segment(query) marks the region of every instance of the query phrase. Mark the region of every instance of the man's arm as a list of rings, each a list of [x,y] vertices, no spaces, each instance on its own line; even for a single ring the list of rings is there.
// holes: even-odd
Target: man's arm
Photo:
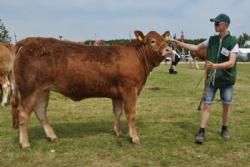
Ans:
[[[231,51],[229,55],[229,60],[225,62],[217,64],[211,63],[213,62],[208,62],[206,63],[206,67],[212,69],[226,69],[231,68],[235,65],[237,57],[237,53],[239,52],[239,46],[240,45],[236,44]]]
[[[203,42],[197,45],[191,44],[186,43],[178,41],[179,40],[173,40],[174,43],[178,46],[188,49],[192,51],[197,51],[201,49],[206,48],[206,47],[203,43]]]
[[[223,63],[216,64],[211,62],[207,62],[206,65],[207,68],[210,69],[225,69],[232,68],[235,64],[237,56],[237,53],[233,52],[234,53],[230,53],[229,61],[227,61]]]

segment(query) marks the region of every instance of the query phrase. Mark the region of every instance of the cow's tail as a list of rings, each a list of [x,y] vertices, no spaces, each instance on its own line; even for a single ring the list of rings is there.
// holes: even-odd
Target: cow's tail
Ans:
[[[11,100],[12,110],[12,125],[14,129],[18,129],[19,127],[19,107],[20,99],[19,90],[18,92],[17,88],[15,84]]]
[[[13,88],[12,87],[13,91],[11,99],[12,111],[12,125],[14,129],[18,129],[19,127],[19,112],[20,106],[19,108],[20,102],[20,94],[18,88],[17,84],[16,86],[14,71],[14,64],[12,67],[12,72],[13,86],[12,84]],[[15,59],[17,57],[20,50],[21,50],[22,46],[21,46],[17,44],[15,47],[14,52]]]

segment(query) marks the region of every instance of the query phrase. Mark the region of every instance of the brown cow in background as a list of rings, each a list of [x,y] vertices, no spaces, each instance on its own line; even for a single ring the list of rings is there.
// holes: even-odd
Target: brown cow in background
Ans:
[[[4,108],[8,101],[8,97],[10,93],[10,90],[11,84],[9,80],[12,67],[13,63],[13,61],[14,57],[12,51],[13,45],[10,44],[0,43],[0,83],[2,91],[2,100],[1,104]]]
[[[207,49],[205,48],[203,49],[201,49],[197,51],[190,51],[190,55],[191,55],[193,59],[197,58],[202,61],[205,61],[207,56]]]
[[[199,69],[199,64],[198,66],[197,60],[202,61],[206,61],[207,53],[207,49],[206,48],[200,49],[196,51],[190,51],[190,55],[192,58],[193,59],[188,61],[191,63],[193,62],[195,66],[196,69]]]
[[[19,128],[19,141],[23,149],[30,146],[28,138],[28,121],[31,113],[33,110],[40,121],[48,138],[54,141],[57,137],[49,123],[47,117],[47,109],[50,91],[56,91],[76,101],[91,97],[106,97],[112,99],[114,116],[115,114],[114,130],[118,138],[121,134],[120,118],[124,109],[128,121],[129,131],[133,143],[140,144],[135,125],[136,113],[136,102],[150,72],[164,60],[165,56],[172,54],[172,50],[166,44],[163,37],[156,32],[152,31],[145,36],[139,31],[134,31],[138,40],[133,44],[128,45],[100,46],[85,46],[70,42],[61,41],[50,38],[28,38],[21,41],[16,44],[16,57],[13,70],[16,84],[12,98],[13,124],[15,128]]]

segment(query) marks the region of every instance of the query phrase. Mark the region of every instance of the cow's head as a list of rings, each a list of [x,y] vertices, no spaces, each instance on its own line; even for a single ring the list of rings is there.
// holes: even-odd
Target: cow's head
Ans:
[[[172,49],[168,46],[164,39],[161,35],[154,31],[150,31],[145,37],[144,34],[140,31],[137,30],[134,32],[137,39],[145,44],[149,45],[154,51],[160,53],[162,57],[163,56],[167,57],[172,55],[173,53]]]

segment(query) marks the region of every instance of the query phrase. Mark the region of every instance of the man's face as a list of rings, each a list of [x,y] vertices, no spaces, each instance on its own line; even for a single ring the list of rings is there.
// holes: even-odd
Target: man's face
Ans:
[[[216,33],[217,32],[221,32],[226,30],[228,26],[227,23],[223,22],[215,22],[214,24]]]

